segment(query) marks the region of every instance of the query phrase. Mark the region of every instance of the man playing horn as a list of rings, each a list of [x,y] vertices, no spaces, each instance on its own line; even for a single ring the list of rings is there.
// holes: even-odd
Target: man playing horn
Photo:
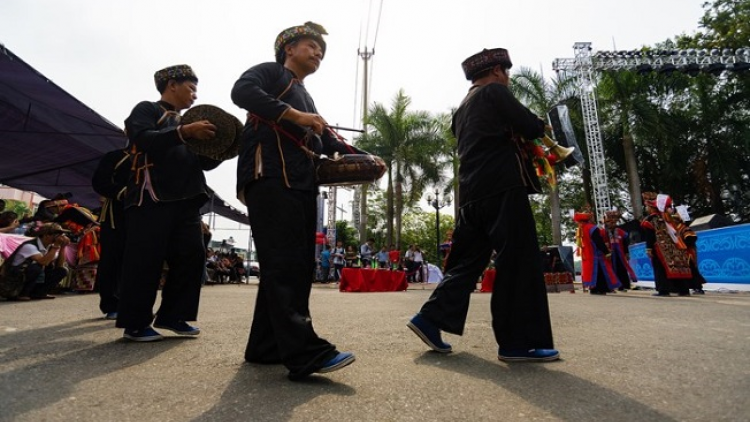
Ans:
[[[471,56],[462,63],[466,78],[472,82],[469,92],[453,116],[452,130],[458,140],[460,209],[452,237],[452,246],[445,265],[445,277],[422,308],[407,324],[431,349],[443,353],[452,352],[452,346],[441,339],[441,331],[463,335],[471,294],[493,251],[497,251],[495,265],[497,272],[491,299],[492,326],[499,349],[498,358],[503,361],[547,361],[559,359],[559,352],[554,349],[545,282],[543,275],[535,224],[527,193],[527,182],[519,165],[519,155],[512,137],[517,134],[527,139],[540,138],[544,133],[544,122],[519,103],[508,88],[511,61],[507,49],[495,48]]]

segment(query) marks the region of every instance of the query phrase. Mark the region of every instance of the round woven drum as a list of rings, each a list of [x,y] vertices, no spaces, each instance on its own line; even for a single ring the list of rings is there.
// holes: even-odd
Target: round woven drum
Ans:
[[[215,135],[213,138],[207,140],[185,139],[185,142],[190,150],[194,153],[206,156],[213,158],[222,154],[229,149],[232,144],[236,141],[237,135],[237,127],[236,122],[238,119],[220,108],[212,105],[198,105],[186,111],[181,120],[181,124],[188,124],[203,120],[207,120],[217,127]]]
[[[337,160],[329,159],[321,160],[317,168],[317,176],[318,184],[331,186],[338,185],[352,185],[373,183],[382,177],[386,170],[386,166],[383,160],[379,157],[373,155],[363,154],[348,154],[340,156]]]
[[[228,148],[221,153],[212,156],[210,157],[216,160],[223,161],[231,159],[239,155],[241,135],[244,129],[244,125],[239,119],[234,116],[231,116],[234,121],[236,132],[235,138]]]

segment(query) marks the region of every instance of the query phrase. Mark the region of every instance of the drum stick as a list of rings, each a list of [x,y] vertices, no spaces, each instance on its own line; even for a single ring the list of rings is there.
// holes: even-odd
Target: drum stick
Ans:
[[[364,133],[365,131],[361,129],[356,129],[338,126],[332,125],[328,125],[329,128],[337,130],[341,130],[355,132]]]

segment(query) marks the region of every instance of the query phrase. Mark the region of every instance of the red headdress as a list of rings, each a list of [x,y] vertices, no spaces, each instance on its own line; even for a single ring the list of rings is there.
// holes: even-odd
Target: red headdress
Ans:
[[[594,215],[590,212],[575,212],[573,217],[574,221],[578,222],[579,223],[587,223],[591,221]]]

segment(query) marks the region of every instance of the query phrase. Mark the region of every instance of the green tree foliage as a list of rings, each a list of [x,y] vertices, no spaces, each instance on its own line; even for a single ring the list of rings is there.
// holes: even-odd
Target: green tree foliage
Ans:
[[[458,215],[459,203],[459,181],[458,177],[459,165],[459,160],[457,148],[457,140],[452,131],[452,118],[455,108],[449,113],[443,113],[436,116],[435,123],[437,126],[439,135],[443,140],[440,144],[439,160],[441,160],[439,167],[443,170],[447,169],[448,179],[444,181],[443,195],[448,195],[452,191],[454,215]]]
[[[438,240],[436,230],[436,213],[424,211],[420,209],[412,209],[404,215],[403,222],[402,245],[400,249],[403,253],[411,243],[419,246],[427,261],[436,265],[440,266],[441,259],[437,259],[437,248]],[[440,237],[439,242],[442,243],[446,237],[446,233],[454,228],[454,217],[447,215],[440,213]]]
[[[685,144],[693,145],[696,151],[692,171],[696,180],[696,189],[686,196],[686,202],[696,203],[696,207],[708,213],[731,212],[744,221],[750,220],[750,72],[726,72],[718,78],[704,75],[695,78],[680,108],[674,112],[686,129]],[[683,48],[736,50],[750,47],[750,0],[718,0],[703,4],[705,12],[700,22],[701,30],[690,36],[677,37],[677,47]]]
[[[652,73],[643,75],[621,71],[603,74],[597,88],[609,175],[615,194],[621,186],[628,186],[633,200],[629,209],[638,210],[640,199],[633,186],[638,178],[633,176],[633,167],[637,168],[641,188],[670,194],[677,203],[690,205],[692,215],[730,212],[742,219],[750,219],[750,196],[730,192],[750,192],[750,72],[725,72],[719,76],[703,73],[693,76],[678,72],[667,74]],[[750,1],[718,1],[703,4],[706,11],[700,23],[702,29],[693,35],[680,35],[675,42],[668,40],[656,45],[654,49],[728,49],[733,52],[750,44]],[[628,166],[628,154],[632,154],[631,162]]]
[[[690,46],[699,45],[703,48],[726,48],[735,49],[748,47],[748,42],[750,38],[750,0],[716,0],[712,2],[706,2],[702,5],[706,11],[700,21],[701,30],[690,36],[684,35],[678,38],[679,48],[690,48]]]
[[[359,243],[358,238],[358,233],[356,228],[352,227],[348,221],[336,221],[336,235],[337,241],[342,241],[343,246],[351,245],[357,248]]]
[[[422,111],[408,111],[411,100],[401,89],[393,100],[390,110],[376,102],[370,109],[365,123],[373,129],[360,138],[358,146],[381,157],[388,166],[386,200],[386,234],[388,243],[401,244],[401,219],[404,210],[416,204],[422,197],[427,186],[441,183],[443,179],[442,171],[446,163],[441,158],[444,141],[438,130],[439,126],[429,113]]]
[[[31,216],[32,212],[27,203],[23,201],[12,199],[4,199],[5,205],[4,209],[0,211],[10,211],[15,212],[18,216],[19,220],[24,217]]]

